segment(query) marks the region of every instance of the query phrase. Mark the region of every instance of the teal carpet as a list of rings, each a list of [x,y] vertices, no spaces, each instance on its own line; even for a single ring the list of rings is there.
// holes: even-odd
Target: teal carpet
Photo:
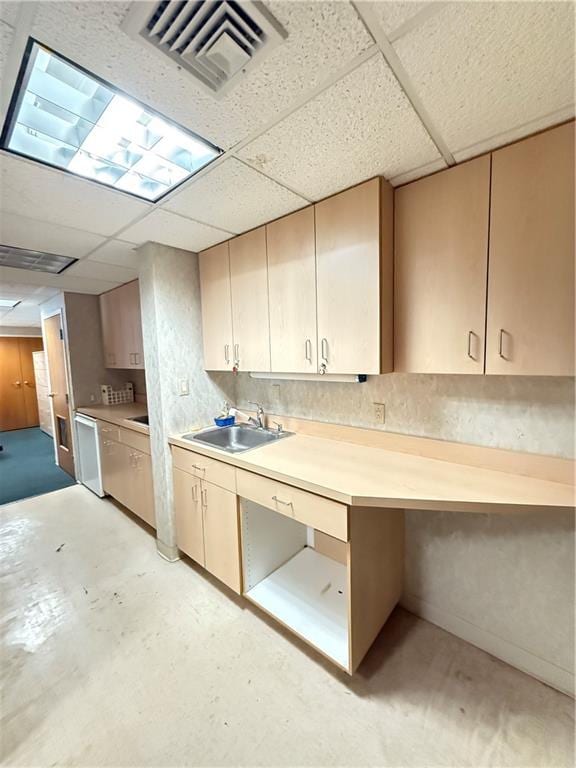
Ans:
[[[74,485],[76,481],[55,464],[53,439],[37,428],[30,428],[14,431],[0,432],[0,445],[4,446],[0,454],[0,505]]]

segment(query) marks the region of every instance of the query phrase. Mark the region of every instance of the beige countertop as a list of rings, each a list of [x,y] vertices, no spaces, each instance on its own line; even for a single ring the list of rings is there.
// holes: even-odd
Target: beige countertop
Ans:
[[[403,452],[402,436],[394,436],[400,450],[392,450],[303,434],[296,434],[271,444],[239,454],[230,454],[177,436],[168,440],[171,444],[289,484],[350,505],[474,512],[508,512],[547,511],[574,506],[574,487],[566,482],[557,481],[510,471],[504,460],[502,470]],[[493,451],[496,458],[504,452],[486,448],[482,452]],[[548,460],[561,461],[552,457],[541,457],[543,464]],[[406,444],[415,438],[406,436]]]
[[[138,403],[128,403],[130,404],[117,405],[113,406],[101,405],[82,406],[77,408],[77,412],[126,428],[148,435],[149,435],[149,427],[130,420],[132,417],[147,415],[147,408],[144,404]]]

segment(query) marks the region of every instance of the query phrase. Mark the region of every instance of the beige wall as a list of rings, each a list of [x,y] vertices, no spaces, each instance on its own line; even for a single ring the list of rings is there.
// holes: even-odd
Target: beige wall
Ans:
[[[36,337],[42,337],[42,329],[39,327],[28,327],[6,326],[0,325],[0,336]]]
[[[564,690],[573,687],[574,663],[574,517],[568,512],[517,516],[499,516],[409,511],[407,515],[407,559],[404,604],[413,611]],[[373,414],[375,401],[386,405],[385,430],[564,457],[574,457],[574,380],[566,378],[451,376],[396,374],[369,378],[365,384],[257,380],[243,374],[237,378],[236,394],[239,407],[247,407],[249,399],[261,402],[266,410],[325,421],[377,428]]]

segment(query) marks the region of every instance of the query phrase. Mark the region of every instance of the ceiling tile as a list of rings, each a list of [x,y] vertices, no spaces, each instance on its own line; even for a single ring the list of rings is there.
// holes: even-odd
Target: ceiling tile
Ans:
[[[184,190],[178,193],[165,204],[165,208],[235,233],[240,233],[302,207],[307,204],[307,200],[293,193],[234,158],[229,158],[196,181],[191,182]]]
[[[92,1],[79,3],[57,2],[39,4],[31,34],[61,53],[176,121],[224,148],[228,148],[264,125],[297,99],[333,74],[335,63],[341,66],[372,45],[373,41],[350,4],[342,2],[265,2],[267,6],[288,32],[288,38],[259,65],[249,72],[232,92],[220,100],[203,91],[188,73],[179,69],[163,55],[141,42],[134,41],[119,28],[131,4],[127,2],[102,2]]]
[[[231,237],[232,233],[213,228],[172,213],[160,209],[151,213],[122,233],[126,238],[143,243],[149,241],[191,251],[198,251]]]
[[[85,259],[74,264],[67,269],[65,273],[65,277],[80,277],[93,278],[110,282],[124,283],[132,281],[138,277],[138,273],[136,270],[89,260]]]
[[[131,221],[151,208],[149,204],[133,199],[126,195],[100,186],[93,182],[80,179],[62,171],[53,170],[32,161],[28,161],[2,152],[0,156],[0,213],[33,214],[35,219],[103,235],[112,235]]]
[[[574,9],[572,3],[554,2],[449,3],[394,44],[396,50],[415,88],[434,124],[453,153],[547,115],[551,115],[548,125],[558,121],[552,114],[574,104]]]
[[[383,175],[388,179],[441,158],[382,56],[378,54],[243,149],[239,154],[250,163],[272,177],[312,199],[317,200],[375,175]]]
[[[109,240],[95,251],[87,257],[87,261],[92,261],[110,264],[131,269],[137,270],[141,260],[141,256],[135,249],[137,246],[133,243],[125,242],[117,240]]]
[[[66,276],[66,272],[60,275],[55,275],[25,270],[9,267],[0,267],[0,294],[3,284],[16,283],[53,288],[74,292],[99,294],[115,287],[120,283],[89,278]]]
[[[1,244],[62,255],[77,258],[81,258],[106,240],[103,237],[74,229],[44,222],[16,214],[0,211],[0,240]]]
[[[0,20],[15,28],[21,2],[14,2],[7,0],[3,0],[0,3]]]
[[[1,81],[12,43],[14,35],[14,31],[11,26],[9,26],[0,20],[0,81]],[[3,5],[1,2],[0,7]]]
[[[371,3],[374,12],[386,35],[390,36],[404,24],[412,19],[426,7],[437,6],[442,4],[438,2],[420,2],[416,0],[407,0],[400,2],[388,2],[380,0],[381,1]]]

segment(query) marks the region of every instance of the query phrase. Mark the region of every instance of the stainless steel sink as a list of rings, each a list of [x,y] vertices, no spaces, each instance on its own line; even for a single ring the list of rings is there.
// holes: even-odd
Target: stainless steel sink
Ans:
[[[222,427],[208,430],[200,433],[183,435],[183,439],[202,443],[230,453],[237,453],[250,450],[279,440],[294,434],[289,432],[278,432],[242,424],[226,427]]]
[[[148,415],[141,415],[143,416],[132,417],[128,420],[138,423],[146,425],[149,425],[149,419]]]

